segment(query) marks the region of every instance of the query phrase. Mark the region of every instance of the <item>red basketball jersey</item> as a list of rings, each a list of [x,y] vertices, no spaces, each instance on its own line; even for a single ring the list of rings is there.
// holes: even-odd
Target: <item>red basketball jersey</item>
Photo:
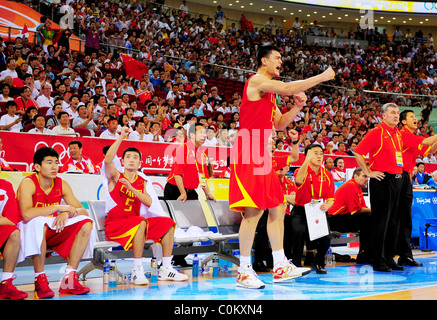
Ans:
[[[117,215],[130,216],[140,216],[141,201],[129,190],[119,180],[123,178],[128,179],[121,173],[120,176],[114,188],[110,193],[111,197],[117,204],[117,210],[111,210],[108,214],[108,219],[112,219],[117,218]],[[137,174],[135,181],[130,184],[137,190],[144,193],[145,180],[141,178]]]
[[[26,178],[33,180],[35,187],[35,192],[32,198],[33,200],[33,207],[44,207],[54,205],[58,205],[61,203],[63,195],[62,188],[62,179],[57,176],[52,182],[52,186],[50,192],[47,194],[43,191],[40,185],[38,176],[37,174],[33,174]],[[51,214],[47,217],[53,216],[57,216],[59,212],[54,212]]]

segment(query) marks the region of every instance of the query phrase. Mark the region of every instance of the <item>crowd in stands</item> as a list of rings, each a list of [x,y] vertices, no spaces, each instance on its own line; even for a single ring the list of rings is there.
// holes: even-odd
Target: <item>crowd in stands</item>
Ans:
[[[428,124],[432,108],[437,106],[436,91],[437,87],[435,66],[437,58],[431,37],[426,43],[414,41],[409,30],[400,36],[387,37],[385,31],[351,29],[345,37],[360,37],[364,32],[370,41],[368,48],[348,47],[337,49],[304,44],[296,27],[290,30],[266,28],[259,30],[246,21],[251,17],[244,17],[244,29],[234,25],[226,27],[222,24],[225,14],[220,7],[214,17],[190,14],[186,1],[181,3],[181,9],[175,10],[146,2],[94,2],[87,6],[84,0],[60,2],[59,10],[74,10],[75,32],[82,34],[85,40],[85,54],[71,50],[68,37],[72,30],[53,30],[49,20],[43,19],[38,27],[38,44],[32,45],[24,38],[17,37],[15,42],[0,41],[0,101],[1,107],[0,130],[49,134],[75,134],[116,138],[122,127],[128,126],[131,133],[128,139],[161,142],[184,142],[189,124],[200,122],[208,129],[205,145],[232,147],[239,127],[239,110],[245,81],[256,68],[256,51],[260,45],[274,44],[282,50],[284,81],[304,79],[321,72],[331,65],[336,71],[336,80],[307,91],[307,103],[286,130],[275,132],[274,149],[282,151],[291,150],[288,132],[292,128],[305,135],[300,149],[313,142],[321,145],[327,154],[349,156],[366,133],[381,122],[380,108],[383,103],[393,101],[402,106],[423,106],[417,134],[427,136],[435,134],[433,127]],[[140,80],[127,73],[123,67],[122,52],[147,65],[149,71]],[[293,97],[278,96],[277,101],[283,114],[293,106]],[[396,95],[367,95],[363,90],[400,93]],[[437,163],[433,154],[423,161]],[[425,99],[416,95],[426,95]]]

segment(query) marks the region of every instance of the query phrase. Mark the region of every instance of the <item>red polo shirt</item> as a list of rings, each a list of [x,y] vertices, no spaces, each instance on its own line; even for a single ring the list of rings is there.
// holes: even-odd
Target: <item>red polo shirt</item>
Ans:
[[[286,177],[285,176],[282,182],[281,180],[281,186],[285,195],[289,195],[297,191],[297,190],[296,186],[292,180]],[[289,206],[287,202],[286,214],[290,214],[290,204]]]
[[[174,163],[170,173],[166,182],[176,185],[176,182],[174,178],[175,175],[181,175],[183,180],[184,186],[187,189],[196,189],[199,185],[199,173],[204,173],[206,179],[209,179],[207,161],[207,156],[203,150],[196,149],[192,141],[188,141],[183,145],[176,149],[176,153],[174,159]]]
[[[426,156],[431,148],[431,146],[425,146],[421,144],[425,137],[413,134],[404,126],[400,131],[403,143],[403,150],[404,170],[409,173],[413,173],[412,172],[416,163],[417,155]]]
[[[403,170],[403,165],[398,163],[397,159],[401,160],[403,147],[402,138],[400,132],[396,127],[392,129],[383,121],[379,126],[373,129],[366,134],[361,142],[357,146],[353,151],[365,157],[369,153],[369,166],[371,170],[384,172],[392,174],[402,174]]]
[[[317,173],[315,172],[308,166],[307,172],[303,181],[301,185],[296,184],[297,188],[296,195],[296,205],[301,206],[311,202],[311,200],[323,199],[327,201],[330,200],[334,200],[334,195],[335,187],[334,180],[331,173],[324,168],[325,167],[320,167]],[[298,171],[300,168],[295,171],[294,176],[296,177]]]
[[[17,105],[16,111],[25,111],[31,106],[36,106],[32,99],[29,99],[25,104],[24,101],[21,97],[22,96],[15,98],[14,101]]]
[[[340,186],[337,190],[334,195],[335,200],[333,206],[328,210],[328,214],[332,215],[343,214],[353,214],[359,211],[363,208],[367,208],[364,198],[362,190],[353,178],[352,178]]]

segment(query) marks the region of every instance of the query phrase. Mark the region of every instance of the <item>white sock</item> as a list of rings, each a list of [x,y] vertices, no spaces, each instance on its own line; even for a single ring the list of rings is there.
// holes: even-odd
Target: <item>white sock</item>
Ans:
[[[281,262],[284,261],[285,256],[283,248],[282,250],[272,251],[273,261],[273,265],[277,265],[276,264]]]
[[[78,270],[76,269],[70,268],[66,268],[64,276],[65,276],[71,273],[72,272]]]
[[[172,263],[171,265],[172,260],[172,256],[168,256],[170,257],[162,257],[162,267],[167,268],[167,267],[171,267]]]
[[[241,254],[240,259],[240,267],[245,268],[247,269],[252,268],[251,263],[251,256],[242,256]]]
[[[11,278],[13,278],[14,273],[10,272],[3,272],[1,278],[0,282],[1,281],[2,282]]]
[[[143,267],[142,262],[142,258],[134,258],[133,260],[134,264],[134,268],[136,268],[139,267],[137,268]]]
[[[36,278],[37,277],[42,274],[45,274],[44,270],[43,272],[35,273],[34,277]]]

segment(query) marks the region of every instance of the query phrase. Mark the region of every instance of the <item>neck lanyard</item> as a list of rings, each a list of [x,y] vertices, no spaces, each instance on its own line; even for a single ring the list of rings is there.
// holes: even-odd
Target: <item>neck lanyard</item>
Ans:
[[[323,179],[323,175],[321,169],[320,171],[320,184],[318,200],[322,198],[322,193]],[[315,199],[314,194],[314,188],[313,183],[312,176],[313,175],[309,174],[310,178],[311,190],[311,198],[314,199]]]
[[[398,150],[396,146],[393,138],[389,131],[386,129],[385,129],[388,135],[389,135],[393,145],[396,152],[398,152]],[[398,134],[395,131],[395,134],[397,138],[399,145],[402,151],[402,143],[400,139],[399,138]]]
[[[193,155],[196,167],[198,172],[202,172],[203,174],[204,170],[203,161],[203,157],[201,154],[201,159],[202,171],[199,170],[199,168],[195,152],[193,151],[195,150],[191,150],[191,151]],[[189,147],[188,145],[187,143],[187,147]]]

